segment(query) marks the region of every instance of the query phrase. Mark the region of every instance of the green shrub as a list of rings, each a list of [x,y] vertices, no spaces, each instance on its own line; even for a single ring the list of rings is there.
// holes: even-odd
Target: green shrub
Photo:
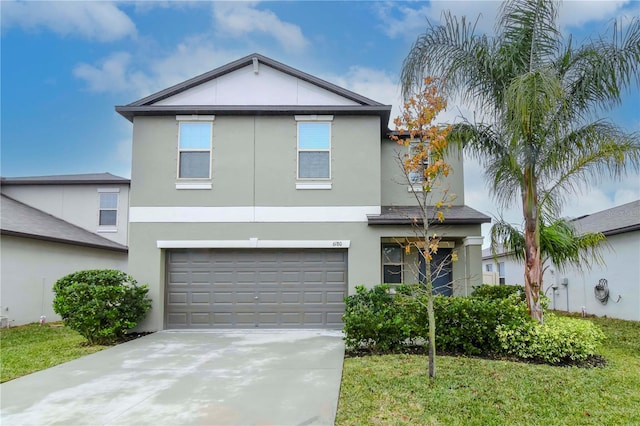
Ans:
[[[478,298],[501,299],[509,298],[512,294],[516,294],[523,302],[525,298],[524,286],[514,285],[493,285],[483,284],[483,285],[476,287],[470,297]]]
[[[67,326],[78,332],[87,339],[90,344],[109,344],[123,337],[126,332],[136,326],[139,321],[144,318],[151,306],[151,300],[147,297],[148,289],[146,285],[138,286],[136,281],[132,277],[121,271],[113,270],[87,270],[73,273],[61,278],[55,283],[53,288],[56,295],[53,302],[54,311],[60,315]]]
[[[515,294],[507,298],[501,299],[491,299],[467,297],[453,297],[437,296],[434,301],[434,307],[436,319],[436,347],[442,351],[476,355],[495,353],[500,351],[500,344],[496,330],[500,325],[509,324],[518,324],[526,320],[528,316],[525,304],[520,300],[518,295]]]
[[[594,324],[588,321],[575,318],[559,317],[547,312],[543,325],[533,321],[526,321],[519,324],[515,323],[498,326],[497,332],[501,347],[504,353],[525,359],[529,359],[554,364],[572,361],[584,361],[590,356],[595,355],[599,345],[604,338],[603,332]]]
[[[368,290],[363,286],[356,286],[356,294],[346,297],[346,311],[344,317],[345,344],[348,348],[355,349],[361,348],[373,351],[384,351],[396,349],[402,345],[407,336],[407,331],[399,312],[398,304],[394,300],[394,296],[389,293],[389,287],[385,285],[380,285]]]
[[[344,318],[345,343],[349,349],[364,348],[374,351],[396,350],[417,341],[428,341],[428,324],[427,297],[422,286],[398,286],[396,296],[390,294],[388,286],[382,285],[368,290],[360,286],[355,294],[346,299],[347,308]],[[518,323],[527,318],[526,306],[516,294],[505,299],[489,299],[479,298],[434,296],[434,310],[436,321],[436,346],[439,351],[453,352],[474,355],[493,353],[500,350],[496,329],[499,324]]]

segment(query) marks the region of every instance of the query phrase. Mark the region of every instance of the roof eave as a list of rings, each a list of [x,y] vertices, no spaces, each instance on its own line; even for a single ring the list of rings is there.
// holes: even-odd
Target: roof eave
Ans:
[[[4,229],[3,228],[0,232],[1,235],[13,236],[38,240],[52,242],[67,244],[84,247],[94,248],[125,253],[128,253],[128,247],[124,246],[119,247],[115,246],[110,246],[77,241],[34,234],[18,232]]]
[[[385,137],[388,131],[388,124],[392,105],[335,105],[331,106],[321,105],[220,105],[186,105],[172,106],[168,105],[158,106],[150,106],[146,105],[138,106],[127,105],[123,106],[116,106],[115,110],[121,115],[133,123],[134,116],[160,116],[183,115],[202,115],[206,114],[246,116],[251,115],[277,115],[310,114],[357,115],[375,115],[380,117],[380,127],[381,137]]]
[[[368,225],[414,225],[412,224],[422,225],[424,221],[420,218],[415,219],[411,218],[381,218],[374,216],[368,216]],[[465,218],[461,219],[446,219],[442,222],[433,223],[434,226],[451,225],[474,225],[486,223],[491,223],[491,218]]]

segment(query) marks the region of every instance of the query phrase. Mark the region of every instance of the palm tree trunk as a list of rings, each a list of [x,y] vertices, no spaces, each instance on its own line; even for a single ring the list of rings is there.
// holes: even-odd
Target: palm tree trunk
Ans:
[[[525,222],[524,235],[525,233],[525,268],[524,275],[526,300],[529,313],[531,317],[541,323],[543,322],[543,313],[540,298],[540,293],[542,285],[542,268],[540,248],[539,227],[539,217],[536,179],[533,172],[532,168],[526,167],[524,175],[524,186],[522,189],[523,207],[523,211]]]

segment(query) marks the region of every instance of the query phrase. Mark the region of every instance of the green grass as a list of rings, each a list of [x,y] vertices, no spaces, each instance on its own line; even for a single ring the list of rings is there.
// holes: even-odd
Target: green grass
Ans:
[[[78,358],[104,349],[107,346],[86,346],[86,339],[76,332],[59,324],[54,323],[43,326],[32,324],[0,330],[0,382],[4,382]]]
[[[336,425],[568,425],[640,425],[640,323],[602,318],[588,318],[601,327],[608,337],[600,351],[609,363],[605,368],[558,367],[474,358],[437,356],[437,378],[431,382],[426,372],[428,357],[419,355],[387,355],[345,359]]]

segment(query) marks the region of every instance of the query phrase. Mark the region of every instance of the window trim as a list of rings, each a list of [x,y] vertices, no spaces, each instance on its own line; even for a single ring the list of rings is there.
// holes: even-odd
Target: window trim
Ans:
[[[497,262],[497,267],[498,271],[497,271],[499,279],[499,284],[501,285],[505,285],[506,283],[506,263],[504,262]],[[499,266],[502,265],[502,267]]]
[[[97,192],[98,194],[97,225],[99,232],[116,232],[119,222],[119,215],[120,199],[119,195],[120,189],[118,188],[98,188]],[[116,194],[116,208],[102,208],[101,202],[102,194]],[[115,211],[116,213],[115,224],[100,224],[101,212],[104,211]]]
[[[180,115],[176,117],[178,129],[177,140],[177,152],[176,179],[180,182],[194,181],[197,182],[210,181],[212,177],[213,149],[213,122],[216,116],[190,116]],[[188,123],[200,124],[209,123],[210,129],[209,149],[196,149],[192,148],[186,149],[181,149],[181,138],[182,124],[190,124]],[[181,154],[184,152],[209,152],[209,168],[207,177],[181,177],[180,174],[181,169],[180,168]],[[176,185],[176,189],[197,189],[195,188],[183,187],[178,182]],[[196,188],[199,189],[211,189],[209,188]]]
[[[331,189],[330,184],[327,188],[326,183],[331,181],[332,177],[332,130],[333,115],[308,115],[310,116],[295,115],[296,125],[296,180],[304,184],[296,184],[296,189]],[[328,149],[300,149],[300,125],[305,123],[325,123],[329,125],[328,145]],[[329,157],[328,160],[329,164],[328,177],[325,178],[315,177],[308,178],[300,177],[300,152],[327,152]],[[317,185],[305,185],[313,182],[317,182]]]
[[[382,276],[380,281],[384,284],[396,285],[404,283],[405,265],[405,257],[404,248],[401,244],[393,243],[382,243],[381,248],[381,261],[382,265],[381,272]],[[400,279],[399,283],[389,283],[385,282],[385,265],[400,266]],[[384,251],[385,247],[394,247],[400,249],[400,263],[392,262],[387,262],[385,258],[385,253]]]

